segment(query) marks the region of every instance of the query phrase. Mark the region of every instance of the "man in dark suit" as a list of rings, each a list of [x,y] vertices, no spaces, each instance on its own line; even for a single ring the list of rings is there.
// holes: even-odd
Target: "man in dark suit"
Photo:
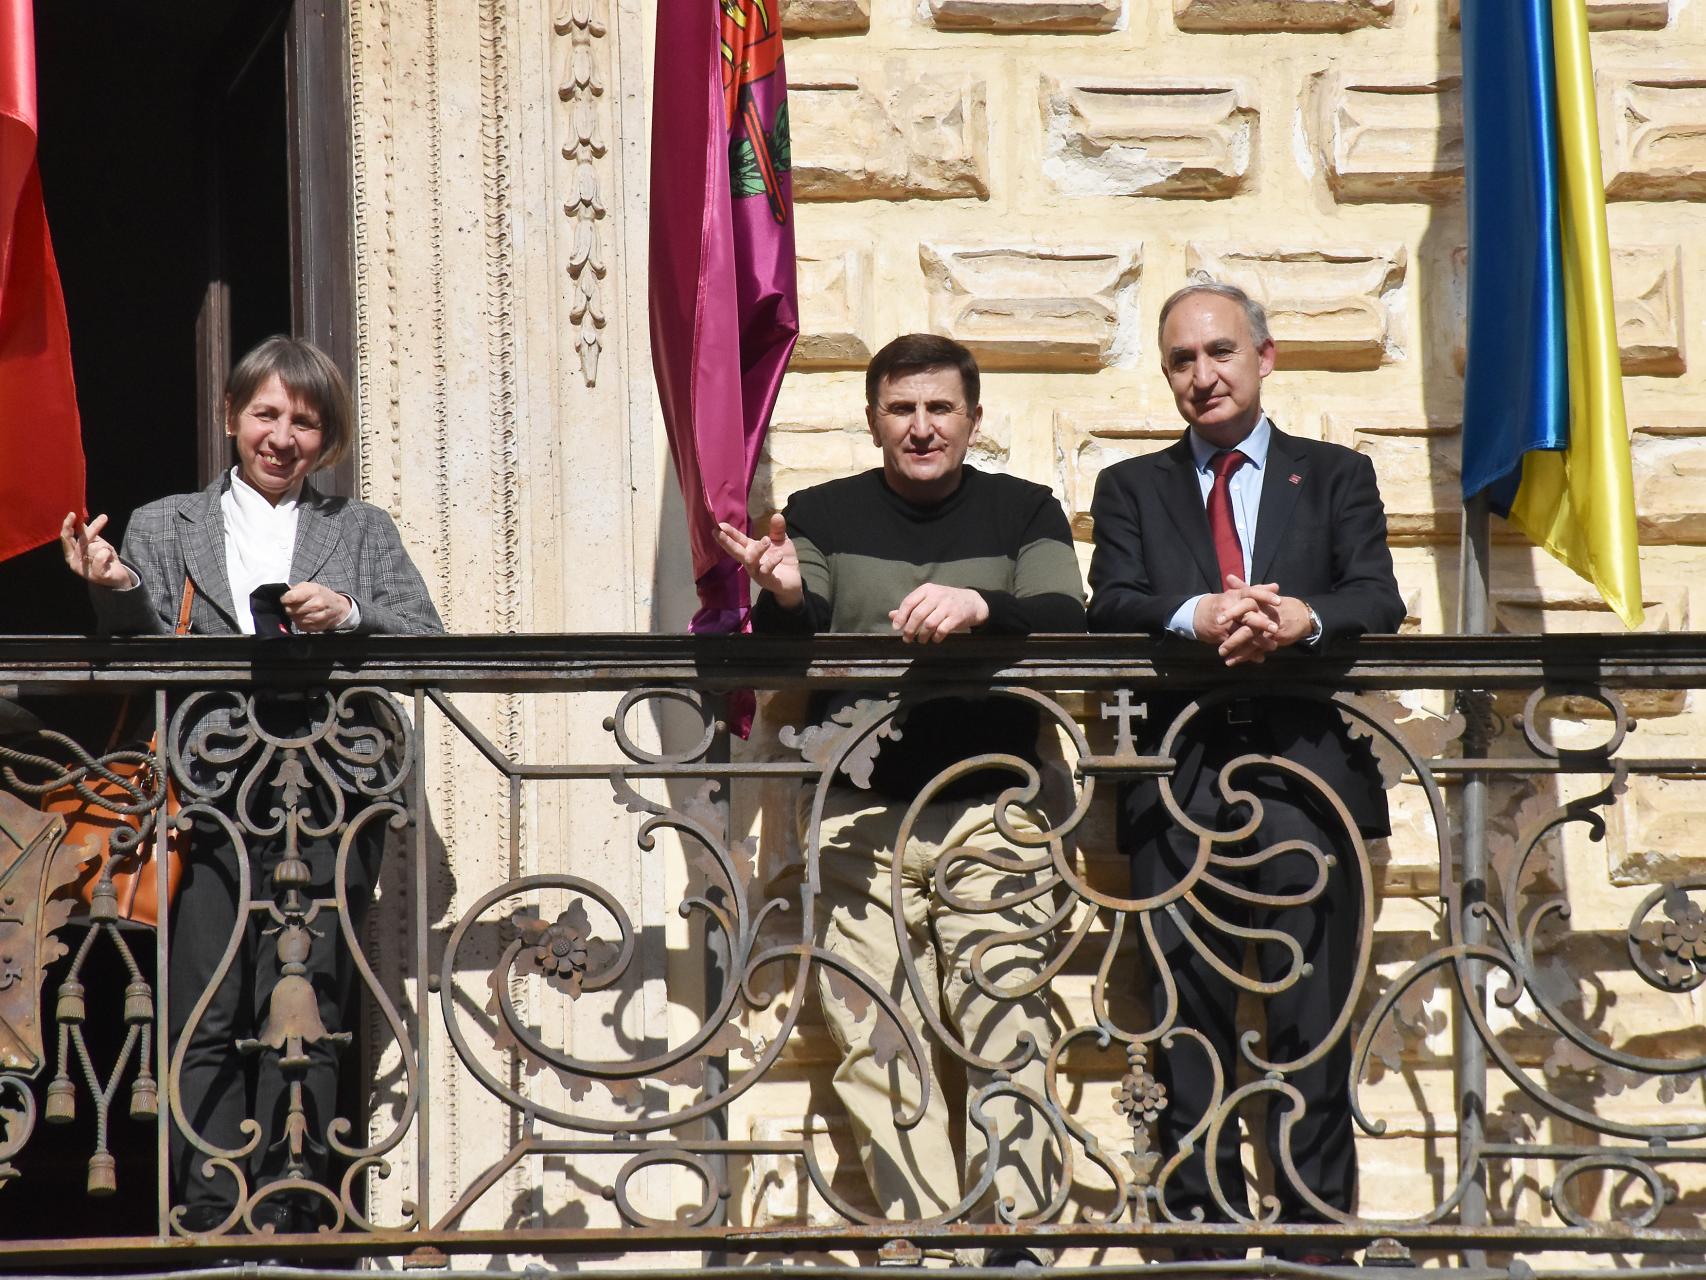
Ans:
[[[1352,824],[1366,837],[1388,834],[1387,804],[1372,757],[1329,704],[1305,697],[1209,697],[1181,727],[1168,786],[1186,816],[1209,832],[1234,834],[1259,819],[1242,839],[1211,839],[1199,860],[1199,837],[1166,812],[1156,778],[1129,785],[1120,797],[1119,840],[1133,862],[1134,895],[1151,900],[1156,952],[1149,957],[1153,1017],[1176,1031],[1169,1046],[1152,1046],[1169,1103],[1160,1115],[1162,1216],[1223,1222],[1250,1213],[1238,1148],[1239,1109],[1226,1108],[1240,1054],[1235,1016],[1246,945],[1252,943],[1266,1011],[1267,1033],[1247,1051],[1302,1096],[1300,1108],[1280,1088],[1267,1088],[1267,1134],[1282,1222],[1311,1222],[1354,1211],[1356,1164],[1348,1102],[1351,1044],[1339,1016],[1353,992],[1362,897]],[[1264,661],[1279,650],[1397,628],[1405,611],[1397,591],[1374,470],[1366,458],[1343,447],[1286,436],[1261,411],[1261,384],[1274,367],[1275,351],[1262,307],[1236,287],[1212,282],[1187,285],[1164,303],[1158,328],[1162,366],[1188,429],[1177,444],[1104,470],[1095,489],[1091,630],[1154,633],[1213,646],[1228,666]],[[1150,699],[1147,724],[1150,749],[1201,692]],[[1241,767],[1230,782],[1257,802],[1227,801],[1218,775],[1223,764],[1250,753],[1281,761]],[[1304,1241],[1281,1254],[1313,1263],[1336,1260],[1336,1253]],[[1344,802],[1349,821],[1333,805],[1323,786]],[[1208,1160],[1216,1113],[1224,1122]]]

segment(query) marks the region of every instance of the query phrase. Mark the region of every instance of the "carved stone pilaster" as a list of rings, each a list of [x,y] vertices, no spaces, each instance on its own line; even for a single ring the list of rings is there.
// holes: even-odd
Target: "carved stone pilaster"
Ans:
[[[589,387],[596,385],[607,315],[604,282],[607,273],[603,224],[606,217],[603,170],[609,146],[602,111],[607,53],[602,44],[609,32],[601,0],[564,0],[565,7],[553,24],[558,35],[568,41],[567,69],[557,92],[572,116],[571,141],[563,147],[563,155],[574,171],[563,213],[574,223],[573,249],[566,268],[574,285],[569,320],[575,327],[581,374]]]

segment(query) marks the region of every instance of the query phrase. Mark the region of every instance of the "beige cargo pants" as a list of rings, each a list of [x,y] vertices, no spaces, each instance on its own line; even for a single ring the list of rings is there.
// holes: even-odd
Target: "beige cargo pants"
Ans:
[[[899,1118],[917,1113],[923,1085],[899,1036],[874,1001],[822,964],[817,979],[826,1022],[842,1056],[833,1082],[849,1118],[871,1189],[885,1217],[927,1220],[950,1212],[981,1179],[991,1153],[976,1118],[978,1091],[996,1079],[992,1072],[967,1066],[967,1097],[972,1103],[963,1150],[956,1150],[940,1070],[949,1053],[927,1025],[920,998],[951,1037],[987,1062],[1012,1059],[1028,1032],[1038,1051],[1011,1080],[1045,1098],[1046,1058],[1054,1036],[1046,989],[1030,996],[1006,999],[1006,993],[1038,975],[1050,955],[1053,931],[1027,939],[1048,920],[1055,902],[1051,892],[1023,898],[1048,872],[1015,872],[963,855],[980,850],[1012,860],[1041,858],[1047,846],[1015,846],[998,830],[989,800],[936,801],[923,810],[904,851],[895,849],[907,803],[838,785],[826,797],[820,832],[820,893],[814,904],[815,940],[890,995],[926,1047],[928,1098],[921,1122],[904,1128]],[[994,1195],[1011,1199],[1020,1219],[1037,1212],[1058,1185],[1057,1160],[1047,1123],[1035,1107],[1012,1097],[995,1095],[980,1108],[998,1138]],[[1008,826],[1022,835],[1046,829],[1042,810],[1008,809]],[[994,1203],[987,1191],[965,1216],[974,1221],[995,1221]],[[977,966],[1000,995],[991,995],[973,978],[973,953],[993,938]],[[892,897],[897,858],[901,903],[898,922]],[[903,946],[918,979],[916,993],[901,960]],[[936,873],[943,864],[948,899]]]

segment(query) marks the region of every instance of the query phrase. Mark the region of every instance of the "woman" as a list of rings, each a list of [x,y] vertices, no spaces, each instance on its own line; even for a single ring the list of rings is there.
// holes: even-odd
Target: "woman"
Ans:
[[[265,740],[301,733],[316,704],[289,696],[257,703],[255,719],[274,722],[266,735],[249,733],[241,698],[214,696],[177,742],[190,745],[191,801],[206,800],[192,826],[188,865],[174,910],[168,980],[171,1044],[185,1120],[207,1147],[231,1152],[251,1144],[244,1118],[260,1121],[259,1139],[243,1159],[204,1169],[208,1154],[170,1125],[173,1197],[183,1229],[202,1233],[233,1224],[241,1190],[251,1224],[284,1232],[312,1229],[337,1197],[303,1192],[303,1182],[326,1182],[328,1126],[336,1116],[337,1053],[326,1039],[305,1044],[306,1066],[266,1038],[284,1022],[277,1004],[293,1005],[298,1025],[317,1008],[323,1031],[342,1027],[351,969],[335,920],[308,915],[311,900],[333,897],[339,820],[374,802],[370,781],[382,768],[377,754],[325,752],[335,777],[311,769],[291,803],[299,820],[284,824],[278,768],[252,769]],[[311,343],[277,335],[254,349],[232,370],[225,399],[226,434],[234,441],[237,464],[202,492],[170,496],[137,510],[119,552],[100,536],[108,517],[65,517],[61,540],[68,566],[88,582],[102,632],[171,634],[189,603],[187,632],[200,635],[252,634],[283,619],[297,633],[442,634],[442,622],[387,513],[369,504],[318,492],[309,477],[346,454],[353,427],[349,389],[336,365]],[[343,886],[354,923],[365,913],[377,868],[384,825],[368,821],[353,842]],[[235,960],[198,1018],[194,1007],[215,979],[241,913],[239,838],[247,853],[250,897],[280,903],[244,929]],[[199,769],[193,757],[237,740],[248,742],[248,760]],[[274,990],[301,992],[311,987],[313,1000],[272,1000]],[[230,780],[258,774],[247,800]],[[385,721],[389,710],[372,707],[362,720]],[[269,1184],[296,1182],[268,1195]],[[304,863],[308,884],[295,884]]]

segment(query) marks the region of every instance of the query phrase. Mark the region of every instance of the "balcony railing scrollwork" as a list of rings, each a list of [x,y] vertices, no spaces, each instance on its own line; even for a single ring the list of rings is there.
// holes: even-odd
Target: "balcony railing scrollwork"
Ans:
[[[77,1193],[146,1202],[152,1230],[93,1236],[76,1209],[38,1232],[7,1229],[12,1258],[73,1263],[171,1244],[175,1261],[276,1253],[282,1231],[302,1257],[705,1252],[723,1258],[961,1250],[1012,1240],[1121,1264],[1207,1246],[1239,1253],[1308,1239],[1384,1262],[1570,1268],[1585,1254],[1654,1261],[1706,1258],[1706,858],[1690,838],[1706,756],[1687,694],[1706,685],[1706,640],[1691,636],[1370,639],[1335,653],[1228,672],[1171,647],[1119,636],[965,641],[920,655],[885,640],[538,636],[293,642],[0,640],[0,1207],[67,1173],[55,1125],[92,1117]],[[820,936],[821,836],[839,792],[869,791],[873,765],[932,701],[971,695],[1027,708],[1044,728],[1041,763],[982,743],[890,807],[901,848],[973,772],[1001,776],[992,838],[949,849],[930,874],[935,899],[968,923],[938,972],[909,934],[899,860],[889,886],[903,981],[888,985]],[[91,851],[67,846],[41,795],[105,778],[133,741],[104,754],[67,730],[69,698],[123,693],[147,709],[159,784],[131,788],[114,858],[183,832],[195,866],[164,933],[65,900]],[[860,1136],[835,1100],[823,1001],[838,1001],[897,1080],[896,1131],[915,1133],[935,1088],[949,1094],[964,1179],[935,1210],[900,1220],[878,1209],[861,1168]],[[1303,763],[1253,752],[1226,761],[1215,780],[1234,817],[1208,823],[1177,794],[1180,752],[1235,705],[1240,716],[1325,715],[1372,750],[1395,815],[1391,838],[1365,837],[1346,798]],[[1311,969],[1302,947],[1261,913],[1320,902],[1332,876],[1348,882],[1354,922],[1325,1035],[1288,1056],[1262,1010]],[[1310,1098],[1297,1079],[1335,1053],[1347,1061],[1362,1188],[1353,1213],[1316,1196],[1297,1164]],[[1169,997],[1149,999],[1161,921],[1239,991],[1237,1065],[1228,1073]],[[1188,875],[1163,895],[1137,891],[1114,836],[1113,793],[1141,780],[1197,850]],[[1214,1177],[1209,1211],[1180,1205],[1180,1167],[1227,1130],[1274,1125],[1251,1195]],[[1306,793],[1335,826],[1333,847],[1252,841],[1272,786]],[[1168,1062],[1213,1075],[1184,1145],[1160,1139]],[[756,688],[763,711],[751,742],[729,742],[724,695]],[[1285,894],[1255,893],[1242,873],[1283,856],[1309,871]],[[989,1021],[1022,1009],[1028,1030],[997,1054],[979,1038]],[[1019,1151],[1040,1151],[1032,1197],[1008,1190]],[[986,1013],[964,1022],[943,992],[955,984]],[[809,695],[834,691],[836,715],[804,717]],[[1286,1220],[1284,1189],[1308,1206],[1307,1220]]]

